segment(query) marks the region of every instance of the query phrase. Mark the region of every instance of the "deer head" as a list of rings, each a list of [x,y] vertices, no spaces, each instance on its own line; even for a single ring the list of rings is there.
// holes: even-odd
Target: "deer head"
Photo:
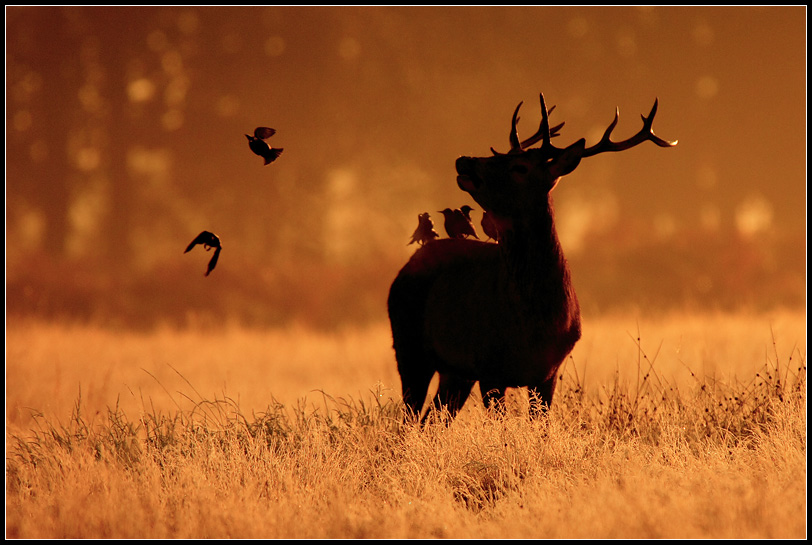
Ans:
[[[643,128],[631,138],[618,142],[611,141],[611,134],[618,121],[619,114],[616,108],[615,117],[597,144],[587,148],[583,138],[565,148],[556,147],[550,143],[564,124],[549,128],[549,115],[555,107],[546,109],[543,94],[540,94],[542,119],[538,131],[531,137],[523,141],[519,139],[517,127],[520,102],[513,115],[509,138],[511,149],[503,154],[491,149],[493,156],[483,158],[461,157],[456,160],[457,182],[460,188],[469,193],[477,203],[503,221],[546,206],[550,193],[561,177],[573,171],[582,159],[604,152],[625,150],[649,140],[662,147],[676,146],[677,141],[669,142],[658,137],[653,133],[652,125],[658,104],[656,100],[648,117],[643,116]],[[529,148],[539,141],[543,142],[540,148]]]

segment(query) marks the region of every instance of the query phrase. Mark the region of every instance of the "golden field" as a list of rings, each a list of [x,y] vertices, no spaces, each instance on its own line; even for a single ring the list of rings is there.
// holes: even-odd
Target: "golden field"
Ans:
[[[473,401],[450,426],[434,422],[423,429],[400,420],[399,385],[388,324],[324,333],[300,327],[256,331],[232,326],[141,332],[21,320],[6,322],[6,538],[805,538],[806,527],[806,314],[798,310],[763,314],[625,314],[584,319],[584,335],[566,363],[549,415],[531,422],[522,411],[523,396],[514,396],[506,413],[488,411]]]

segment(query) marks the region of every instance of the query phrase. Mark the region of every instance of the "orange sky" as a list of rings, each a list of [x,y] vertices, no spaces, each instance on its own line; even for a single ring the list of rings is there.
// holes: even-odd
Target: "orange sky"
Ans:
[[[110,190],[125,179],[134,224],[131,256],[145,270],[173,254],[202,228],[220,232],[245,259],[280,259],[310,251],[336,261],[392,253],[410,255],[406,245],[419,213],[472,202],[455,184],[454,161],[458,155],[488,155],[490,146],[505,151],[512,110],[523,100],[519,133],[530,134],[538,125],[538,92],[557,107],[551,121],[565,123],[559,146],[585,137],[594,144],[619,108],[618,139],[635,133],[657,96],[660,106],[653,128],[663,138],[680,140],[675,150],[643,145],[629,151],[590,158],[560,184],[555,195],[560,237],[569,255],[577,255],[589,234],[611,232],[626,224],[633,232],[673,237],[692,229],[712,234],[734,230],[746,236],[779,232],[803,233],[806,223],[806,7],[183,7],[168,8],[6,8],[7,63],[6,172],[7,251],[15,256],[45,244],[51,203],[68,202],[66,251],[73,256],[91,255],[109,232]],[[276,128],[273,145],[286,148],[281,159],[267,167],[248,151],[244,135],[259,124]],[[127,127],[113,127],[110,114],[122,111]],[[49,172],[59,158],[67,158],[66,167]],[[66,176],[62,193],[53,176]]]

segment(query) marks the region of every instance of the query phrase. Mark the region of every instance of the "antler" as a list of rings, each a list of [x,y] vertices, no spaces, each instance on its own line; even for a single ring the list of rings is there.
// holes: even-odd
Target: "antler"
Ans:
[[[527,139],[520,141],[518,135],[517,124],[519,120],[518,112],[523,102],[519,103],[514,111],[509,139],[511,148],[508,154],[514,154],[519,153],[541,140],[548,143],[543,145],[549,145],[549,139],[553,137],[559,136],[558,132],[564,126],[564,122],[550,129],[549,126],[549,115],[555,109],[555,105],[548,110],[545,105],[543,94],[540,94],[540,98],[542,114],[542,119],[539,128],[535,134]],[[503,155],[498,152],[491,148],[493,155]]]
[[[643,122],[643,128],[631,138],[618,142],[611,141],[611,134],[619,121],[619,112],[616,107],[615,117],[604,133],[600,141],[595,145],[585,149],[582,157],[590,157],[605,152],[623,151],[646,141],[651,141],[661,147],[672,147],[677,145],[678,140],[670,141],[665,140],[655,135],[652,127],[658,106],[657,98],[648,117],[641,115]],[[519,103],[513,114],[511,130],[509,137],[511,147],[508,154],[516,154],[521,152],[541,140],[542,144],[541,149],[545,149],[552,155],[556,155],[564,150],[551,145],[551,138],[559,136],[558,131],[565,125],[562,123],[549,129],[549,114],[555,109],[554,105],[548,110],[545,104],[543,94],[540,93],[540,98],[542,117],[539,128],[535,134],[526,140],[520,141],[518,135],[517,124],[519,120],[518,112],[523,102]],[[497,152],[491,148],[493,155],[504,155]]]
[[[520,108],[524,101],[521,101],[517,106],[514,112],[512,119],[512,125],[510,134],[509,139],[511,147],[509,153],[514,153],[521,152],[522,147],[520,142],[518,136],[517,124],[519,119],[518,114]]]
[[[531,137],[521,142],[521,147],[524,149],[535,144],[540,140],[544,139],[547,134],[550,138],[559,136],[558,132],[564,126],[563,122],[556,126],[550,129],[549,126],[549,115],[552,113],[556,106],[554,105],[547,110],[545,104],[543,94],[540,93],[540,98],[542,115],[542,119],[538,131]]]
[[[619,142],[613,142],[610,138],[611,134],[618,122],[619,116],[619,112],[617,108],[613,122],[607,128],[599,142],[595,145],[585,149],[582,157],[588,157],[596,155],[603,152],[613,152],[626,150],[643,142],[649,140],[661,147],[672,147],[678,144],[678,140],[671,142],[665,140],[655,135],[652,126],[654,117],[658,107],[658,101],[656,97],[653,107],[648,117],[641,115],[643,122],[643,127],[637,134],[630,138]]]

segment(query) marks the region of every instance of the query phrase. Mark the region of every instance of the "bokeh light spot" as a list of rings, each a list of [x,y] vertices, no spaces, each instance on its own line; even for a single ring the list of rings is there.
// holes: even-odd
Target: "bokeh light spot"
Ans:
[[[189,80],[185,77],[175,77],[168,84],[164,94],[165,102],[168,106],[177,106],[182,104],[185,100],[189,86]]]
[[[156,91],[154,83],[149,78],[140,78],[129,83],[127,87],[127,93],[130,101],[136,103],[148,101],[152,99]]]
[[[31,100],[32,96],[41,90],[42,84],[42,77],[36,72],[27,72],[14,86],[13,91],[13,99],[23,102]]]
[[[717,171],[713,166],[707,165],[703,165],[699,167],[696,176],[696,181],[697,187],[703,190],[709,190],[715,188],[718,182],[718,175]]]
[[[176,109],[171,109],[165,113],[162,117],[162,124],[164,128],[168,131],[174,131],[179,129],[183,126],[184,120],[183,113]]]
[[[173,75],[180,73],[183,68],[183,60],[180,52],[174,50],[166,52],[161,58],[162,69],[168,74]]]
[[[603,233],[616,225],[620,216],[620,209],[617,196],[608,190],[594,190],[590,196],[578,196],[562,202],[559,207],[561,214],[557,215],[557,220],[560,224],[559,235],[561,242],[566,248],[567,252],[578,253],[584,249],[589,235]]]
[[[339,46],[339,55],[346,60],[354,60],[360,55],[361,49],[360,43],[355,38],[347,37],[342,40]]]
[[[199,18],[196,12],[191,10],[187,10],[180,14],[178,18],[178,27],[181,32],[185,34],[191,34],[197,31],[199,27]]]
[[[270,36],[266,41],[264,45],[264,50],[267,55],[273,57],[281,56],[285,50],[285,41],[282,37],[278,36]]]
[[[751,195],[737,206],[735,216],[736,226],[740,234],[747,236],[751,236],[766,230],[771,226],[773,217],[773,208],[770,202],[760,195]]]
[[[358,182],[357,174],[352,170],[344,168],[333,170],[329,175],[327,187],[331,205],[325,215],[325,226],[327,235],[325,239],[325,248],[328,256],[333,259],[341,260],[350,258],[357,245],[358,236],[368,227],[365,221],[366,216],[363,212],[363,206],[362,199],[357,190]]]
[[[229,33],[223,36],[221,42],[223,51],[227,53],[233,54],[239,52],[242,46],[242,39],[238,34],[234,33]]]
[[[76,165],[78,169],[85,172],[89,172],[95,170],[101,164],[101,155],[98,148],[89,147],[87,148],[83,148],[78,151],[75,156]]]
[[[631,57],[636,54],[637,50],[636,40],[634,34],[630,31],[623,31],[616,37],[616,51],[623,57]]]
[[[13,125],[15,130],[22,132],[29,130],[32,124],[32,117],[30,112],[26,110],[22,110],[15,113],[13,119]]]
[[[695,91],[698,96],[703,99],[711,99],[715,97],[719,90],[719,84],[718,79],[712,76],[702,76],[697,81],[695,85]]]
[[[240,103],[238,98],[232,95],[221,96],[217,101],[216,106],[217,115],[226,118],[235,116],[238,112]]]
[[[40,162],[44,161],[48,158],[49,152],[47,144],[44,140],[41,139],[36,141],[30,146],[29,150],[29,154],[33,162]]]
[[[589,31],[589,25],[586,19],[582,17],[575,17],[568,22],[567,27],[567,31],[571,37],[577,39],[585,37]]]
[[[71,255],[80,255],[85,252],[92,239],[89,235],[95,231],[101,222],[106,206],[105,194],[98,185],[91,185],[76,194],[72,200],[69,210],[69,216],[73,234],[67,240],[67,252]]]
[[[700,46],[706,47],[712,44],[715,36],[712,27],[705,21],[699,21],[693,29],[693,38],[695,43]]]
[[[168,40],[165,33],[159,30],[153,30],[147,37],[147,45],[151,50],[156,52],[164,50],[168,44]]]
[[[654,219],[654,228],[657,235],[662,238],[669,238],[675,234],[677,230],[677,223],[675,219],[671,214],[665,213],[659,213]]]
[[[708,231],[718,231],[721,225],[721,213],[717,205],[709,204],[704,204],[700,211],[700,223],[703,228]]]
[[[98,112],[102,105],[102,100],[97,88],[92,85],[84,85],[78,89],[78,99],[83,108],[88,112]]]
[[[127,165],[134,173],[150,175],[164,174],[169,171],[171,164],[171,160],[166,150],[147,149],[142,147],[135,147],[128,150],[127,155]]]
[[[18,223],[19,235],[18,233],[19,241],[23,247],[34,248],[40,245],[45,233],[46,225],[46,218],[41,212],[33,210],[28,210],[20,219]]]

